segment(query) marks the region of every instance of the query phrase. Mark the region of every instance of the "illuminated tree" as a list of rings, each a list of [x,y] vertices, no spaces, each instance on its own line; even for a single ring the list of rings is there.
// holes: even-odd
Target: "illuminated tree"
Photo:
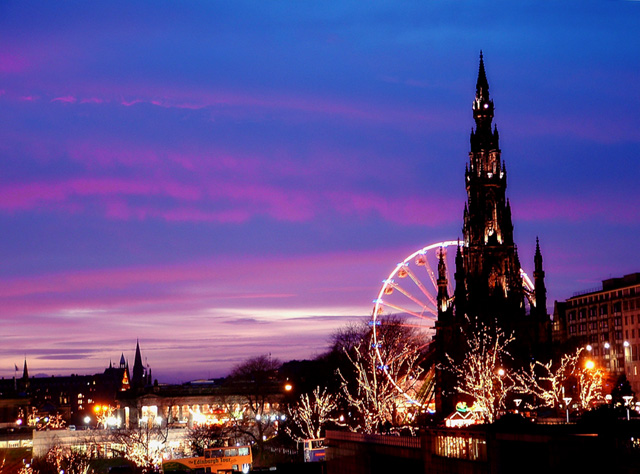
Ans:
[[[85,453],[81,453],[72,449],[68,446],[54,445],[46,454],[45,459],[48,464],[55,467],[55,472],[70,474],[85,474],[88,468],[90,460],[90,456]]]
[[[204,455],[204,450],[208,448],[215,447],[224,446],[226,441],[233,432],[233,425],[230,423],[225,423],[221,424],[199,424],[189,429],[186,436],[189,446],[193,453],[199,456]]]
[[[105,429],[116,426],[118,422],[114,416],[115,408],[109,405],[98,405],[100,404],[94,406],[94,411],[96,418],[96,424],[98,427],[101,426]]]
[[[582,359],[583,348],[578,348],[575,353],[563,355],[558,365],[554,368],[553,360],[545,364],[537,361],[530,364],[529,370],[516,374],[517,386],[516,391],[523,394],[532,395],[535,401],[526,405],[530,408],[547,407],[561,408],[565,395],[571,395],[575,402],[583,409],[588,409],[593,402],[602,398],[602,390],[603,372],[588,361],[583,368],[579,367]],[[572,390],[575,383],[576,391]]]
[[[602,400],[603,371],[601,369],[593,367],[585,367],[578,370],[577,378],[578,380],[578,403],[583,410],[589,409],[595,401]]]
[[[161,428],[155,421],[153,417],[149,417],[146,421],[136,428],[128,429],[114,430],[111,434],[111,440],[115,444],[123,447],[122,455],[141,469],[143,473],[154,472],[159,468],[162,461],[162,454],[167,440],[168,432],[168,427]]]
[[[468,350],[460,364],[456,364],[451,357],[447,355],[450,370],[457,376],[457,382],[455,388],[457,392],[467,395],[473,398],[482,418],[485,423],[494,423],[500,411],[504,410],[507,396],[515,387],[514,376],[511,370],[503,366],[505,359],[510,358],[507,348],[508,344],[514,340],[513,336],[508,337],[499,329],[492,330],[484,325],[479,325],[470,335],[467,340]]]
[[[517,382],[516,392],[533,396],[534,402],[527,402],[526,406],[533,409],[541,407],[551,407],[558,408],[564,403],[563,398],[565,394],[565,386],[569,380],[574,374],[578,365],[582,348],[580,348],[573,354],[566,354],[562,356],[559,364],[554,369],[553,360],[545,364],[538,361],[531,363],[528,371],[523,371],[515,375]]]
[[[342,395],[348,404],[353,408],[357,415],[355,423],[348,425],[351,430],[367,433],[375,433],[383,424],[402,425],[409,410],[414,407],[399,391],[391,380],[395,380],[403,391],[408,394],[415,393],[421,382],[422,369],[419,363],[422,359],[418,335],[411,328],[405,327],[400,319],[389,318],[379,328],[375,344],[371,331],[346,353],[353,376],[349,377],[339,369],[337,373],[342,382]],[[378,360],[374,344],[380,352],[383,363]]]
[[[295,406],[289,410],[290,417],[302,435],[301,437],[293,435],[291,430],[288,427],[287,431],[291,436],[299,440],[308,439],[316,439],[321,437],[323,428],[325,424],[331,421],[337,421],[330,416],[337,409],[336,397],[332,394],[327,392],[325,387],[321,392],[318,386],[312,393],[311,398],[308,393],[301,395],[300,399]]]

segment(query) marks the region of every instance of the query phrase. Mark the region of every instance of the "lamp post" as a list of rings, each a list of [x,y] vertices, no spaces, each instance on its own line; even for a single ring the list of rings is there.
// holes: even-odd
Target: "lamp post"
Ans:
[[[627,419],[629,422],[630,418],[630,403],[633,398],[633,396],[632,396],[629,395],[621,397],[625,400],[625,404],[627,413]]]
[[[518,409],[521,403],[522,403],[522,399],[514,399],[514,402],[516,406],[515,413],[516,414],[518,414]]]
[[[569,421],[569,403],[571,402],[572,398],[570,397],[564,397],[563,400],[565,404],[566,410],[566,422],[568,425]]]

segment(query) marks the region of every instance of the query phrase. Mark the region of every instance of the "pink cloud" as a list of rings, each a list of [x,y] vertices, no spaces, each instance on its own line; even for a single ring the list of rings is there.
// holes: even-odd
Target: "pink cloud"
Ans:
[[[88,104],[86,103],[93,104],[101,104],[105,102],[105,100],[101,98],[96,97],[92,97],[90,98],[85,98],[80,100],[80,103],[83,104]]]
[[[144,181],[136,179],[102,178],[77,178],[71,180],[48,183],[43,182],[18,185],[8,185],[4,190],[0,203],[0,207],[9,210],[19,210],[36,208],[41,204],[62,202],[74,196],[96,196],[125,195],[134,196],[163,195],[182,200],[195,200],[200,198],[201,192],[192,186],[172,182]]]
[[[62,97],[57,97],[51,100],[51,102],[60,102],[64,103],[71,104],[75,103],[77,100],[75,97],[71,96],[64,96]]]
[[[330,194],[329,198],[337,210],[348,215],[353,214],[361,216],[373,213],[377,214],[389,221],[407,225],[427,225],[431,226],[460,220],[461,204],[455,200],[440,198],[434,196],[428,199],[422,196],[405,195],[397,196],[387,196],[364,192],[360,193],[343,191]]]

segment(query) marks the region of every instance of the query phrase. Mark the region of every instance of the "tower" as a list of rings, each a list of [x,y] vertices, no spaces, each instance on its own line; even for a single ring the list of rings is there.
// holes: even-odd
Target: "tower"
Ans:
[[[141,353],[139,345],[139,341],[137,339],[135,356],[133,370],[132,375],[131,384],[135,389],[139,389],[144,388],[145,384],[145,372],[142,360]]]
[[[539,244],[539,239],[536,237],[536,249],[534,259],[534,274],[533,272],[535,291],[535,306],[532,310],[536,317],[543,318],[546,316],[546,289],[544,281],[545,273],[543,270],[542,262],[543,262]]]
[[[465,172],[467,199],[464,208],[462,229],[464,245],[458,247],[455,262],[455,290],[452,306],[441,306],[448,296],[446,288],[446,275],[443,271],[445,263],[441,255],[438,267],[438,318],[436,322],[435,355],[440,367],[447,365],[449,360],[459,364],[465,356],[467,337],[481,325],[494,330],[499,329],[516,338],[508,349],[513,357],[509,364],[516,367],[528,364],[533,356],[544,361],[550,353],[550,324],[546,309],[546,293],[539,241],[536,246],[534,279],[536,288],[533,293],[524,286],[517,248],[514,242],[511,206],[506,196],[507,180],[506,166],[501,157],[498,128],[493,125],[494,103],[490,96],[483,56],[481,51],[474,99],[472,109],[475,128],[471,129],[469,158]],[[436,372],[436,406],[444,415],[453,410],[455,377],[440,368]],[[528,315],[525,300],[529,300],[531,311]]]
[[[466,315],[486,324],[491,324],[497,320],[499,325],[506,329],[510,321],[525,315],[524,293],[519,272],[520,268],[513,238],[513,227],[509,202],[506,198],[507,177],[505,164],[501,159],[497,127],[492,127],[494,104],[490,97],[483,57],[481,52],[475,97],[472,108],[476,128],[471,130],[470,142],[471,148],[465,174],[467,201],[464,212],[463,237],[465,245],[462,262],[466,295],[464,309],[456,305],[458,317]]]

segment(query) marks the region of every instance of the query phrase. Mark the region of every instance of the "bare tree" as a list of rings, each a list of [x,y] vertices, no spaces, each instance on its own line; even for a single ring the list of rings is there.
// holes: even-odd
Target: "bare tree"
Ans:
[[[155,419],[151,417],[145,423],[141,423],[137,428],[114,430],[111,436],[112,442],[123,447],[122,455],[141,469],[143,473],[154,472],[160,467],[162,460],[162,453],[165,447],[168,435],[168,426],[160,427],[155,423]]]
[[[563,402],[563,397],[565,393],[565,385],[574,375],[580,359],[582,348],[580,348],[573,354],[566,354],[561,357],[560,363],[554,367],[553,360],[545,364],[538,361],[531,363],[528,370],[515,374],[515,378],[517,383],[515,390],[519,393],[532,396],[534,400],[526,404],[527,408],[552,407],[558,409]]]
[[[204,450],[208,448],[215,447],[225,446],[227,441],[234,430],[232,424],[205,424],[195,426],[189,429],[186,437],[192,452],[199,456],[204,455]]]
[[[537,361],[531,364],[528,371],[515,374],[517,384],[516,391],[520,393],[533,396],[535,403],[528,403],[528,408],[537,408],[541,406],[552,407],[559,409],[563,403],[563,397],[570,394],[582,409],[588,409],[593,402],[602,398],[602,383],[603,375],[602,370],[592,367],[580,367],[584,348],[578,348],[575,353],[562,355],[559,365],[554,367],[553,360],[545,364]],[[573,388],[575,384],[576,390],[565,390],[569,387]]]
[[[71,474],[85,474],[91,460],[90,455],[73,450],[70,446],[55,445],[50,448],[45,457],[46,462],[55,468],[55,472]]]
[[[594,402],[602,399],[603,370],[594,367],[590,369],[585,367],[578,370],[577,376],[579,389],[578,394],[578,402],[581,408],[584,410],[590,409]]]
[[[291,419],[302,436],[294,435],[291,429],[287,428],[289,435],[298,440],[309,439],[316,439],[321,437],[324,426],[329,422],[337,420],[331,416],[337,408],[336,397],[332,394],[327,392],[325,387],[321,392],[319,386],[310,394],[302,394],[296,406],[289,410]]]
[[[508,344],[514,340],[513,336],[508,337],[498,328],[493,331],[484,325],[479,325],[470,335],[467,339],[468,351],[460,364],[456,364],[448,354],[449,368],[457,377],[457,383],[455,388],[458,392],[473,398],[483,420],[487,423],[491,423],[495,421],[500,411],[504,409],[507,395],[515,389],[515,384],[513,372],[504,366],[505,359],[510,358],[507,348]]]
[[[277,369],[282,365],[278,359],[273,359],[269,354],[251,358],[236,366],[231,373],[230,382],[233,386],[233,391],[239,395],[243,402],[243,408],[242,415],[234,414],[232,418],[235,431],[254,441],[260,451],[262,452],[264,441],[276,434],[279,419],[274,418],[277,414],[274,409],[281,397],[281,389],[277,376]]]
[[[415,394],[420,383],[423,370],[419,365],[422,357],[420,336],[413,330],[404,325],[401,319],[389,318],[378,328],[376,340],[370,331],[346,353],[352,374],[344,374],[340,368],[337,373],[343,384],[343,397],[358,415],[357,422],[348,425],[354,431],[372,433],[376,431],[384,424],[401,425],[407,412],[414,405],[400,393]]]

